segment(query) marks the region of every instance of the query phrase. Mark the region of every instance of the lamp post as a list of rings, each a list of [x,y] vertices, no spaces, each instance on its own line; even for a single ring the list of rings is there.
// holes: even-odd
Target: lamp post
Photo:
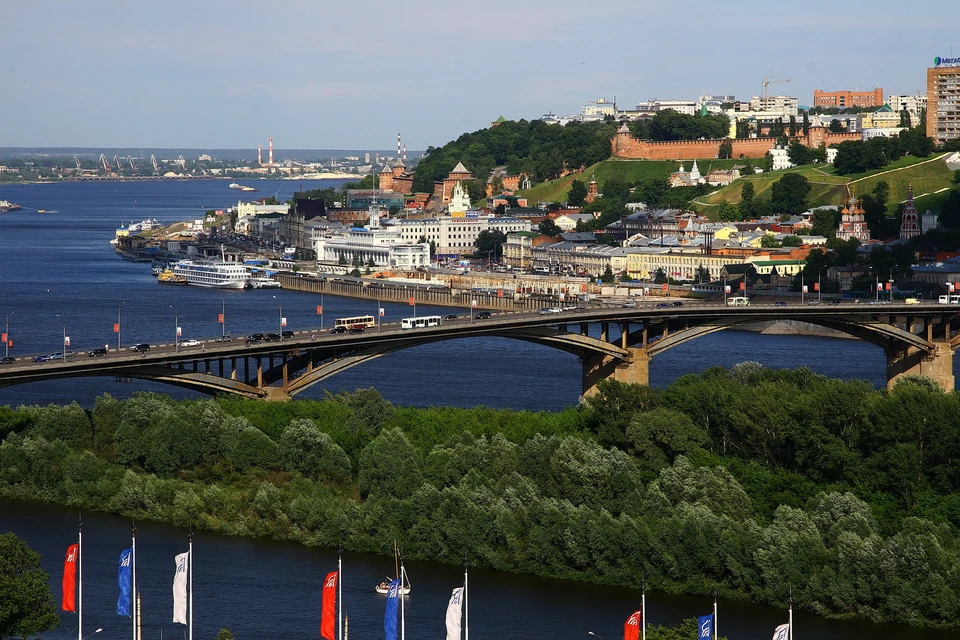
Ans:
[[[893,273],[894,269],[892,267],[890,270],[890,276],[888,281],[889,289],[888,288],[889,294],[889,299],[892,304],[893,298],[893,282],[894,284]]]
[[[818,279],[817,283],[818,295],[818,303],[822,302],[822,278],[821,280],[822,272],[824,267],[821,266],[818,270]]]
[[[273,295],[273,299],[278,300],[279,309],[280,341],[281,343],[283,340],[283,334],[284,320],[282,312],[282,302],[276,298],[278,297]]]
[[[117,332],[118,338],[118,348],[117,346],[118,353],[121,349],[121,335],[122,329],[121,318],[121,314],[122,306],[125,305],[125,302],[121,302],[118,306]]]
[[[6,322],[4,335],[4,339],[5,357],[9,357],[9,346],[10,342],[9,329],[9,317],[16,312],[11,312],[6,314]]]
[[[58,313],[56,317],[60,318],[63,324],[62,341],[62,345],[61,352],[63,361],[66,359],[66,355],[68,342],[68,337],[66,333],[66,329],[65,318]]]
[[[219,319],[222,329],[222,334],[221,339],[224,339],[226,335],[225,326],[225,299],[222,295],[222,302],[221,313]]]
[[[804,303],[804,291],[805,287],[804,283],[803,274],[801,270],[801,286],[800,290],[801,296],[801,305],[805,304]]]
[[[178,313],[177,309],[173,305],[169,305],[169,308],[173,310],[175,315],[175,353],[179,353],[179,345],[180,329],[178,319]]]

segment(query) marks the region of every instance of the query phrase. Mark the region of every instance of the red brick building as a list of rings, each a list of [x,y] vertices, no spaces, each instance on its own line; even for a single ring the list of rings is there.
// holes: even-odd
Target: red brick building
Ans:
[[[719,158],[719,146],[728,140],[732,143],[732,158],[763,158],[768,151],[775,147],[777,139],[773,137],[684,141],[653,141],[636,139],[624,126],[611,139],[613,155],[618,158],[660,160],[678,160],[701,158]],[[862,140],[862,133],[831,133],[823,126],[811,126],[806,136],[800,135],[795,138],[808,147],[815,148],[822,143],[827,147],[849,140]]]
[[[878,86],[875,90],[866,92],[857,92],[844,90],[833,92],[825,92],[818,90],[814,90],[814,106],[828,108],[865,107],[880,107],[884,105],[883,89]]]

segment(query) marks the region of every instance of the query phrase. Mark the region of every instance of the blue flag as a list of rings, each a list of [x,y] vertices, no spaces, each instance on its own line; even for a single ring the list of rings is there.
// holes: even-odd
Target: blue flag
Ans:
[[[399,597],[400,580],[398,579],[389,583],[389,590],[387,596],[386,610],[384,620],[385,640],[397,640],[397,613]]]
[[[709,614],[709,615],[698,617],[699,639],[713,640],[713,614]]]
[[[118,583],[120,594],[117,605],[117,615],[130,616],[132,583],[131,572],[132,549],[125,549],[120,556],[118,574]]]

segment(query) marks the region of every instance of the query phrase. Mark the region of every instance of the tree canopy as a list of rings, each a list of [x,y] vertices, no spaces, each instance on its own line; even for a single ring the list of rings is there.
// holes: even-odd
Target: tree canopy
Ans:
[[[0,639],[15,638],[28,639],[57,628],[59,620],[48,584],[49,575],[40,568],[40,554],[31,549],[13,533],[0,534]]]

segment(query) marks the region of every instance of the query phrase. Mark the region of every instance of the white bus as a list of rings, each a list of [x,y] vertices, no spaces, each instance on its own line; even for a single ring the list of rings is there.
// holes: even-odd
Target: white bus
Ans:
[[[442,320],[441,316],[425,316],[419,317],[405,318],[401,320],[401,329],[413,329],[429,327],[436,327],[442,325]]]
[[[749,298],[742,296],[737,296],[731,297],[727,300],[727,306],[749,306],[750,304]]]
[[[344,327],[349,330],[351,328],[358,325],[362,325],[366,328],[371,328],[376,326],[376,321],[373,315],[362,316],[343,318],[337,318],[335,321],[335,327]]]
[[[960,304],[960,295],[952,294],[950,295],[940,295],[938,299],[938,303],[943,304]]]

